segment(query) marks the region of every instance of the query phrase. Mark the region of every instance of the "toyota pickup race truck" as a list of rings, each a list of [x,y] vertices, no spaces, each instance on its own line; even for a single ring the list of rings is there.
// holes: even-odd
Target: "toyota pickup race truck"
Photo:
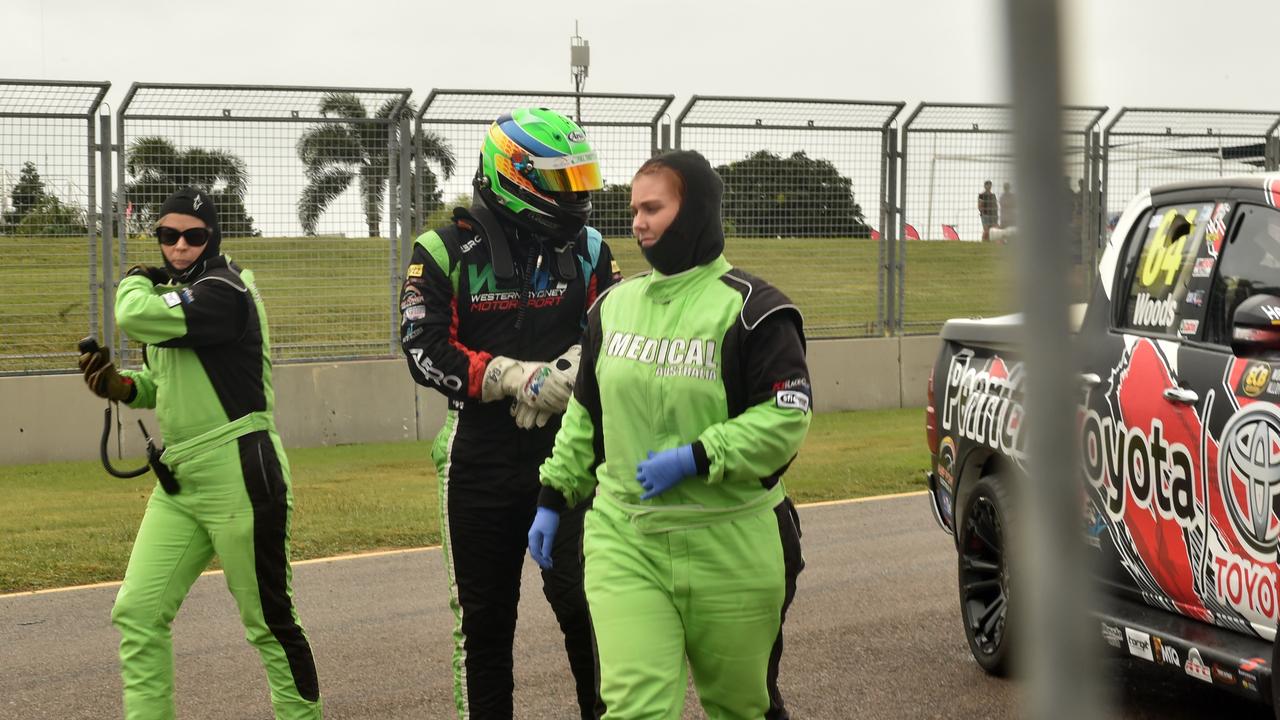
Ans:
[[[1280,533],[1280,214],[1280,174],[1164,185],[1136,197],[1120,218],[1100,262],[1090,302],[1073,308],[1082,367],[1077,422],[1081,456],[1082,538],[1092,549],[1091,565],[1099,583],[1094,612],[1102,646],[1279,708],[1272,678],[1280,604],[1276,543]],[[1011,502],[1025,461],[1022,400],[1022,364],[1016,353],[1021,321],[1017,315],[981,320],[950,320],[941,331],[942,349],[929,379],[926,430],[933,463],[927,477],[932,514],[956,542],[961,614],[971,653],[983,670],[998,675],[1009,671],[1011,638],[1006,548],[1017,542],[1009,526]]]

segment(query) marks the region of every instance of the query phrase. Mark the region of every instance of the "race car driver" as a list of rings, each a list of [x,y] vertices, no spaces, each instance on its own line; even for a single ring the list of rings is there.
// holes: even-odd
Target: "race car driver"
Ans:
[[[402,343],[414,381],[447,396],[450,409],[432,450],[438,478],[443,545],[455,622],[454,693],[459,718],[512,718],[513,645],[523,552],[539,489],[537,470],[550,451],[577,374],[580,340],[588,307],[616,280],[617,267],[599,233],[586,225],[591,210],[590,191],[602,188],[599,164],[582,128],[561,114],[543,108],[521,108],[498,118],[488,129],[483,145],[472,207],[455,209],[452,223],[423,233],[416,241],[401,297]],[[562,534],[551,551],[555,565],[542,573],[544,591],[563,632],[582,718],[598,717],[590,620],[583,592],[579,541],[584,507],[564,516]]]

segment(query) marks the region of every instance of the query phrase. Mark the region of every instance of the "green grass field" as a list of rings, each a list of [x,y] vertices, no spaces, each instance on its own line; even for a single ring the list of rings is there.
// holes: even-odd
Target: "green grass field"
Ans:
[[[122,577],[133,539],[154,479],[150,474],[137,480],[110,479],[96,461],[0,467],[0,534],[6,547],[0,555],[0,594],[118,579]],[[296,506],[293,522],[293,558],[304,559],[359,551],[429,545],[439,542],[435,474],[429,459],[429,442],[411,442],[290,450]],[[857,497],[922,489],[928,461],[920,409],[817,414],[804,447],[786,479],[791,496],[801,502]]]
[[[276,360],[342,356],[372,356],[392,353],[392,316],[391,251],[387,240],[360,238],[228,238],[223,250],[244,266],[253,269],[267,305]],[[89,332],[91,307],[87,241],[82,238],[0,238],[0,373],[74,368],[73,344]],[[789,295],[805,313],[807,334],[813,338],[873,335],[878,314],[878,244],[870,240],[729,238],[725,254],[734,265],[769,280]],[[934,332],[949,317],[991,315],[1006,311],[1005,247],[978,243],[921,242],[908,244],[903,319],[909,332]],[[633,240],[617,237],[609,242],[625,274],[648,269]],[[140,239],[130,244],[129,262],[159,262],[159,251],[152,240]]]

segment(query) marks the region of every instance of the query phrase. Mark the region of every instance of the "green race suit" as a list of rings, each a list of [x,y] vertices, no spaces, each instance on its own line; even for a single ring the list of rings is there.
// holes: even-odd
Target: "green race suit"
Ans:
[[[119,283],[115,309],[117,325],[130,339],[145,345],[143,369],[122,372],[136,387],[129,406],[154,409],[167,447],[162,458],[180,484],[178,494],[152,491],[112,613],[112,621],[121,634],[120,656],[127,720],[174,718],[174,664],[170,625],[192,584],[217,554],[250,642],[258,650],[267,673],[277,719],[321,718],[318,683],[310,645],[293,606],[289,557],[290,518],[293,505],[288,461],[273,422],[273,398],[267,319],[251,274],[218,255],[188,285],[155,285],[144,275],[130,275]]]
[[[589,315],[579,379],[551,457],[541,468],[541,504],[556,510],[596,497],[585,526],[585,583],[599,650],[602,696],[610,718],[680,718],[685,691],[685,659],[691,666],[701,701],[710,720],[785,717],[780,698],[771,698],[781,649],[780,627],[801,563],[796,519],[780,479],[808,432],[811,396],[799,313],[782,294],[763,281],[736,270],[722,257],[669,277],[655,272],[621,283],[602,296]],[[642,500],[635,468],[648,453],[693,443],[698,472],[652,500]]]

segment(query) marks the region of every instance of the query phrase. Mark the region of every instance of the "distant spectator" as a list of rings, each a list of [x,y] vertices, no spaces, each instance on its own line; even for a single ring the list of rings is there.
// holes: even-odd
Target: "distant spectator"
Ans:
[[[1074,194],[1073,207],[1073,216],[1075,224],[1082,225],[1087,203],[1088,193],[1084,179],[1077,180],[1077,189]]]
[[[998,224],[998,204],[996,195],[992,191],[992,181],[984,181],[983,192],[978,195],[977,207],[982,225],[982,241],[989,241],[990,228]]]
[[[1065,188],[1071,207],[1069,242],[1072,252],[1071,256],[1074,264],[1081,264],[1083,257],[1082,222],[1086,196],[1084,187],[1085,183],[1083,179],[1078,180],[1077,190],[1073,191],[1071,187],[1071,180],[1069,176],[1065,176]]]
[[[1016,227],[1017,222],[1017,216],[1016,197],[1011,188],[1011,183],[1007,182],[1003,184],[1003,191],[999,198],[1000,216],[1000,228],[1006,228]]]

